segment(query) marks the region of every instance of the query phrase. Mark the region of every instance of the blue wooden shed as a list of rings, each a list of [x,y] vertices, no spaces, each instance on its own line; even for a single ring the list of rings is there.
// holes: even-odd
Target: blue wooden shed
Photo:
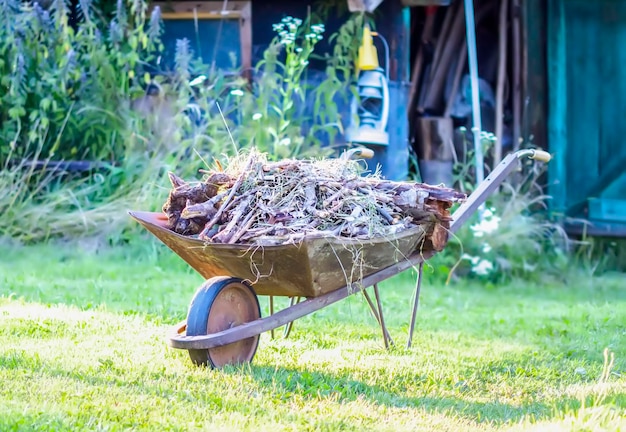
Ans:
[[[551,209],[554,216],[561,219],[569,232],[597,235],[626,236],[626,70],[624,66],[626,62],[626,2],[618,0],[547,0],[547,59],[548,113],[547,132],[548,146],[554,157],[549,173],[549,192],[552,196]]]

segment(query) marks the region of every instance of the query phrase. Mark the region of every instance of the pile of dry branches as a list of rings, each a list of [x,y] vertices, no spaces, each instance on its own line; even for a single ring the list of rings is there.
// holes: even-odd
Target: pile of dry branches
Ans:
[[[270,163],[262,153],[251,151],[232,160],[224,170],[218,163],[214,170],[206,171],[204,180],[189,184],[171,172],[169,177],[173,187],[162,209],[168,218],[169,228],[182,235],[197,235],[201,239],[212,243],[279,244],[296,241],[306,236],[329,236],[367,239],[376,236],[389,236],[413,226],[446,223],[449,219],[449,206],[465,198],[454,190],[417,183],[386,181],[375,175],[363,176],[361,163],[353,160],[333,159],[315,161],[287,160]]]

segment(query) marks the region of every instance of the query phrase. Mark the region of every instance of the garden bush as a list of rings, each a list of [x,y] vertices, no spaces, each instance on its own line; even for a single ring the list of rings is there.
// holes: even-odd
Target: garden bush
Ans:
[[[159,50],[159,17],[156,13],[148,20],[146,3],[139,0],[118,3],[114,14],[108,25],[91,1],[81,1],[78,13],[80,21],[74,26],[70,25],[70,11],[65,0],[54,0],[46,10],[37,2],[24,2],[17,0],[3,0],[0,4],[0,87],[0,161],[15,160],[36,155],[44,159],[88,159],[113,162],[119,161],[124,153],[130,99],[142,92],[145,66]]]

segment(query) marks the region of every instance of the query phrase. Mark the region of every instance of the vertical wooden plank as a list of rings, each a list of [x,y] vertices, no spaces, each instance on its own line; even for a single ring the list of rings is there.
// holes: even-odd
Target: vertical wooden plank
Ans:
[[[246,2],[242,8],[242,13],[239,21],[240,25],[240,39],[241,49],[242,71],[243,75],[250,79],[252,75],[252,9],[251,2]]]
[[[606,188],[623,173],[623,166],[626,161],[626,147],[623,143],[626,127],[624,116],[626,109],[626,53],[623,48],[626,44],[626,2],[611,0],[548,0],[548,36],[549,128],[550,147],[555,157],[549,168],[550,182],[549,192],[554,198],[552,205],[552,212],[578,217],[586,217],[586,205],[589,198],[602,196]]]
[[[551,212],[557,218],[563,217],[566,209],[566,167],[567,137],[567,106],[566,41],[566,27],[563,0],[548,0],[548,54],[547,58],[548,90],[549,107],[548,112],[548,139],[550,147],[550,151],[554,156],[553,160],[549,165],[549,193],[552,197]]]
[[[382,175],[388,179],[397,180],[404,179],[408,175],[409,157],[409,128],[407,110],[409,87],[409,80],[408,69],[410,65],[410,17],[408,9],[402,5],[400,0],[383,1],[376,11],[377,18],[377,28],[388,41],[390,52],[389,79],[389,115],[387,129],[389,136],[389,146],[379,146],[375,149],[377,156],[369,162],[369,167],[375,167],[376,162],[382,163]],[[379,52],[382,54],[382,45],[381,48]]]
[[[604,177],[610,171],[624,171],[623,165],[626,160],[626,147],[623,143],[626,135],[626,68],[626,52],[624,48],[626,44],[626,2],[603,1],[599,6],[600,15],[598,20],[601,27],[599,31],[600,39],[598,44],[602,51],[598,53],[597,61],[600,66],[600,80],[595,87],[599,93],[600,131],[601,135],[598,166],[600,177]],[[615,176],[609,176],[608,182],[615,180]],[[617,163],[621,165],[621,169],[613,168]]]
[[[626,163],[626,148],[623,144],[623,138],[626,132],[626,123],[623,116],[626,111],[626,72],[623,67],[626,60],[626,54],[622,48],[626,42],[626,3],[605,0],[597,4],[598,40],[598,52],[595,59],[599,66],[600,75],[598,79],[599,85],[595,86],[598,93],[599,128],[597,176],[592,177],[586,198],[611,198],[622,202],[626,197],[626,174],[624,170]],[[610,210],[611,206],[599,204],[596,200],[594,219],[601,220],[606,217],[609,224],[616,221]]]
[[[522,18],[521,7],[521,0],[511,0],[511,8],[510,17],[511,21],[512,55],[512,87],[511,91],[512,95],[511,101],[512,105],[512,111],[513,121],[512,134],[513,150],[516,151],[519,149],[521,142],[521,118],[522,86],[521,82],[522,62],[522,51],[521,22]]]
[[[405,83],[409,83],[411,76],[410,72],[411,66],[410,58],[411,48],[411,11],[409,7],[402,7],[402,14],[403,21],[402,32],[402,68],[398,80]]]
[[[598,87],[608,84],[601,82],[600,65],[601,57],[606,53],[601,43],[601,36],[605,31],[599,18],[602,6],[607,0],[600,0],[592,3],[586,0],[567,0],[563,2],[565,19],[567,28],[566,32],[567,44],[566,52],[567,96],[567,120],[568,136],[566,157],[566,207],[571,210],[572,216],[581,216],[592,181],[599,173],[598,169],[600,138],[600,104]]]
[[[407,83],[411,80],[409,72],[410,68],[410,10],[402,4],[400,0],[392,0],[383,2],[376,11],[382,19],[377,21],[377,28],[386,39],[389,46],[389,80]],[[383,47],[376,42],[379,50],[380,56],[382,60]]]

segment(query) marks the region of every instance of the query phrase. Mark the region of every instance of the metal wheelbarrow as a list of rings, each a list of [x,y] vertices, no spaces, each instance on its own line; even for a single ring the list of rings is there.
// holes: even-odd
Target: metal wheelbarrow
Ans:
[[[289,334],[293,321],[361,291],[381,328],[386,348],[393,343],[386,328],[377,284],[417,265],[418,272],[407,343],[410,348],[415,323],[422,278],[423,263],[439,252],[428,239],[431,235],[446,235],[455,232],[486,200],[490,195],[518,165],[520,159],[526,157],[543,162],[550,161],[550,153],[538,150],[521,150],[506,157],[453,214],[449,226],[438,227],[437,233],[426,233],[419,227],[402,231],[391,238],[374,238],[367,241],[326,237],[306,238],[300,243],[258,247],[233,244],[207,244],[201,240],[180,235],[168,229],[166,215],[156,212],[130,211],[130,215],[184,260],[206,280],[197,290],[189,306],[187,319],[174,327],[168,337],[169,346],[187,350],[194,364],[216,368],[252,361],[258,346],[260,334],[285,326],[285,337]],[[290,306],[274,313],[273,296],[282,296],[291,298]],[[262,319],[258,295],[269,295],[270,315]],[[373,286],[375,301],[365,290]],[[354,266],[355,257],[361,265]]]

